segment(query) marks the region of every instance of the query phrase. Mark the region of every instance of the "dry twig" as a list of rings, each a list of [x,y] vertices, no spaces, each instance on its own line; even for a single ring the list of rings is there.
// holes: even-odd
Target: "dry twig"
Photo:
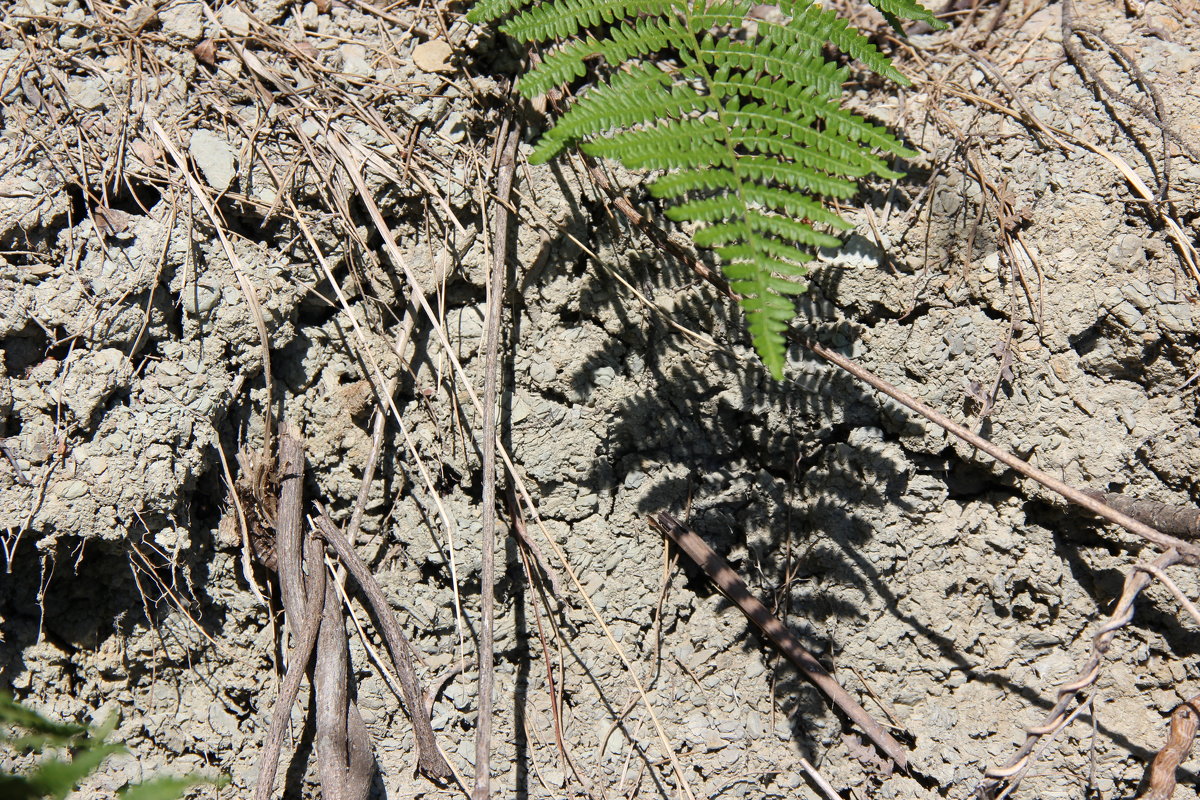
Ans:
[[[788,656],[813,684],[823,691],[832,702],[862,729],[875,745],[902,769],[907,766],[907,755],[902,745],[898,742],[848,694],[818,661],[803,646],[797,637],[754,596],[744,582],[722,557],[714,551],[695,533],[681,524],[670,514],[663,512],[649,518],[651,524],[662,533],[668,536],[700,567],[717,587]]]
[[[984,797],[996,797],[996,791],[1002,783],[1008,782],[1008,792],[1027,767],[1034,747],[1042,737],[1053,734],[1066,724],[1069,718],[1068,709],[1078,693],[1093,685],[1100,674],[1102,659],[1107,652],[1116,633],[1133,619],[1135,599],[1153,578],[1145,572],[1134,568],[1127,575],[1122,594],[1109,618],[1093,636],[1091,655],[1076,677],[1058,688],[1056,703],[1040,725],[1026,729],[1026,739],[1012,759],[1003,766],[986,769],[987,780],[979,787]],[[1173,550],[1169,550],[1154,561],[1153,565],[1161,569],[1181,561],[1181,556]]]
[[[499,201],[494,207],[492,222],[492,256],[486,328],[486,356],[483,410],[482,466],[483,472],[481,555],[481,613],[479,659],[479,711],[477,719],[473,800],[487,800],[490,794],[490,751],[494,686],[494,622],[496,495],[496,411],[499,365],[499,343],[507,254],[509,212],[506,204],[512,186],[521,128],[514,119],[506,122],[497,138],[496,146],[500,156],[496,195]]]
[[[410,718],[413,722],[417,753],[417,768],[422,774],[439,781],[447,781],[451,776],[451,770],[438,749],[426,710],[427,704],[413,665],[412,648],[396,620],[383,591],[366,565],[360,560],[343,535],[322,510],[316,518],[316,534],[330,545],[359,585],[374,613],[402,687]]]

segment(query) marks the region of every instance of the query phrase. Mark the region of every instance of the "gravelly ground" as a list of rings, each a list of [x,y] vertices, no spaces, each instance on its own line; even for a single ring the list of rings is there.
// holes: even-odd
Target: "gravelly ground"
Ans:
[[[393,8],[384,17],[357,3],[227,5],[209,17],[199,2],[104,7],[27,0],[5,4],[0,30],[0,431],[17,464],[0,463],[0,529],[11,570],[0,582],[0,685],[53,716],[92,721],[117,710],[132,757],[111,760],[81,794],[97,797],[162,768],[228,773],[234,798],[248,794],[279,682],[279,632],[246,580],[225,474],[262,443],[265,393],[261,340],[238,277],[257,289],[272,359],[274,411],[304,432],[313,494],[346,521],[370,451],[377,362],[431,479],[426,483],[393,424],[369,495],[360,544],[420,654],[427,681],[467,659],[434,708],[434,726],[455,768],[471,773],[476,699],[473,659],[480,557],[478,419],[461,381],[483,385],[482,335],[489,246],[478,198],[488,184],[498,93],[513,60],[450,9]],[[1087,655],[1091,636],[1144,547],[1094,523],[797,349],[784,382],[776,385],[748,357],[739,319],[722,298],[609,215],[577,162],[517,170],[502,436],[529,485],[541,515],[642,680],[697,798],[818,797],[797,764],[806,756],[845,797],[966,797],[986,765],[1005,762]],[[1197,286],[1168,230],[1115,166],[1124,162],[1153,188],[1162,166],[1157,136],[1135,117],[1123,128],[1063,58],[1058,5],[1010,8],[982,55],[1020,95],[1019,101],[948,41],[974,42],[978,29],[914,37],[898,59],[916,85],[898,93],[858,91],[855,104],[901,131],[924,152],[900,184],[870,186],[844,248],[824,254],[802,310],[821,339],[1070,484],[1189,504],[1200,472],[1195,410]],[[557,750],[538,625],[548,635],[567,751],[598,797],[677,797],[676,780],[624,670],[575,593],[548,618],[508,541],[499,552],[496,796],[561,798],[582,792]],[[1050,743],[1016,797],[1081,797],[1133,795],[1165,732],[1165,715],[1199,688],[1195,625],[1154,585],[1105,663],[1088,711]],[[686,517],[873,713],[908,732],[914,774],[890,774],[692,567],[676,564],[644,517],[663,509]],[[1132,54],[1169,103],[1182,138],[1200,143],[1199,22],[1193,9],[1151,1],[1140,18],[1106,3],[1080,7]],[[354,631],[351,644],[359,707],[375,740],[379,797],[455,796],[411,775],[412,733]],[[460,376],[408,296],[326,144],[342,130],[406,260],[429,289],[465,372]],[[1196,241],[1200,166],[1174,152],[1170,193],[1185,245]],[[271,87],[233,45],[311,93],[312,106],[265,101]],[[316,796],[311,737],[297,729],[302,754],[287,777],[287,796]],[[228,250],[151,122],[157,122],[221,214]],[[1029,262],[1005,252],[996,211],[1001,198],[1016,211]],[[1028,109],[1073,147],[1068,152],[999,109]],[[1103,77],[1130,93],[1115,64],[1092,54]],[[1184,770],[1176,798],[1196,795],[1196,773]],[[720,347],[707,349],[672,324],[710,334]],[[613,175],[640,204],[637,176]],[[1192,572],[1175,573],[1185,594],[1200,589]],[[213,64],[192,48],[213,38]]]

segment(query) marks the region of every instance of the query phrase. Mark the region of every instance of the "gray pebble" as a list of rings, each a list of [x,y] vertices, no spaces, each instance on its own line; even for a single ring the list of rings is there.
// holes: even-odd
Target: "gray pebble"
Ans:
[[[232,148],[227,141],[210,131],[202,129],[192,133],[188,150],[209,185],[221,193],[228,189],[235,174],[235,156]]]

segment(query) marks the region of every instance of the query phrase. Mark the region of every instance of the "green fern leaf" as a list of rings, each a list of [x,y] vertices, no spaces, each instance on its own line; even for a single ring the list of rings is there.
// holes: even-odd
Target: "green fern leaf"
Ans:
[[[937,19],[930,10],[911,0],[868,0],[872,5],[884,14],[899,20],[905,19],[925,22],[935,29],[944,29],[948,26],[944,21]]]
[[[563,38],[575,35],[580,29],[615,22],[641,13],[651,15],[668,13],[678,4],[678,0],[557,0],[536,5],[501,26],[501,30],[518,40],[530,42],[547,40],[554,37]]]
[[[467,20],[475,24],[482,23],[489,23],[515,12],[523,6],[527,4],[528,0],[480,0],[472,6],[467,15]]]
[[[847,198],[855,192],[855,179],[871,174],[896,180],[902,174],[889,168],[887,158],[916,156],[888,131],[846,110],[839,102],[848,69],[826,60],[824,49],[829,44],[884,77],[908,84],[886,56],[844,20],[811,0],[778,0],[771,19],[749,19],[753,0],[479,0],[468,16],[473,21],[502,21],[500,29],[522,42],[541,45],[543,60],[519,80],[518,89],[533,97],[595,72],[597,78],[543,136],[530,156],[531,164],[547,160],[574,143],[589,155],[616,159],[629,168],[663,171],[649,185],[650,192],[664,202],[668,218],[691,225],[696,245],[714,251],[732,288],[741,296],[751,341],[771,374],[781,378],[786,358],[785,331],[795,315],[792,297],[807,290],[804,281],[814,248],[836,245],[839,240],[825,230],[851,227],[823,203],[825,198]],[[868,0],[886,15],[938,23],[916,0]]]

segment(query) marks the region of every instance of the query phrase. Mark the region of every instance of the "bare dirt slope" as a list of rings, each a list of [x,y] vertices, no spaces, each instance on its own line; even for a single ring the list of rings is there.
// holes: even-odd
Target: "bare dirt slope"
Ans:
[[[516,57],[450,6],[343,3],[92,3],[0,2],[0,544],[0,686],[53,717],[89,722],[116,712],[133,756],[109,761],[80,794],[97,798],[160,770],[223,772],[233,784],[198,796],[249,797],[282,677],[279,602],[246,540],[269,528],[270,511],[252,504],[268,416],[303,433],[309,493],[345,526],[358,498],[382,395],[394,403],[356,539],[418,653],[426,686],[441,686],[431,722],[452,767],[469,777],[474,759],[482,481],[480,415],[465,387],[482,388],[497,133]],[[727,798],[820,797],[799,759],[813,763],[844,798],[961,798],[973,793],[985,767],[1006,763],[1083,663],[1132,566],[1155,555],[1139,540],[1092,520],[796,347],[784,382],[774,383],[752,359],[734,307],[612,212],[578,160],[516,169],[501,366],[501,436],[541,515],[530,534],[552,537],[578,577],[576,586],[546,539],[538,539],[561,595],[531,589],[505,505],[498,548],[495,797],[681,797]],[[1195,500],[1200,464],[1196,417],[1200,165],[1183,151],[1200,149],[1200,16],[1190,4],[1149,2],[1139,13],[1089,0],[1074,15],[1134,61],[1169,111],[1173,140],[1098,85],[1152,105],[1096,40],[1074,35],[1085,66],[1065,58],[1061,5],[1034,1],[960,10],[950,31],[894,40],[880,17],[849,9],[891,49],[914,86],[857,85],[851,101],[922,150],[903,182],[871,185],[846,215],[858,225],[841,249],[823,254],[797,326],[1052,474],[1076,485],[1180,505]],[[1200,688],[1196,625],[1161,584],[1151,585],[1115,641],[1080,715],[1045,746],[1015,797],[1134,797],[1166,733],[1166,715]],[[687,519],[862,703],[910,745],[911,774],[892,771],[645,521],[661,510]],[[378,635],[357,603],[349,644],[358,707],[374,742],[376,797],[462,797],[413,774],[413,731],[377,665]],[[279,783],[289,797],[317,797],[313,736],[298,714]],[[386,247],[391,236],[436,313],[430,321]],[[649,208],[636,176],[615,172],[617,190]],[[646,688],[661,734],[614,649],[618,646]],[[1196,797],[1197,774],[1185,764],[1175,798]],[[1193,570],[1172,572],[1186,596],[1200,593]]]

